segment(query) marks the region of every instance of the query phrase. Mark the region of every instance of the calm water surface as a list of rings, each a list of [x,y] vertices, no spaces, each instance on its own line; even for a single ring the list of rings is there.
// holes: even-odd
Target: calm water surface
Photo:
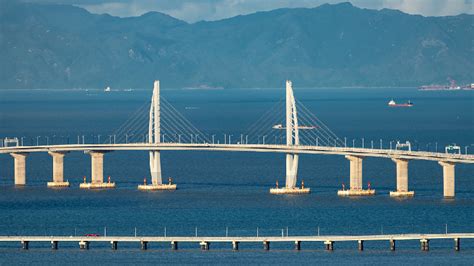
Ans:
[[[164,235],[165,226],[168,235],[193,236],[197,230],[199,235],[224,236],[227,228],[229,235],[256,235],[257,227],[260,235],[281,235],[281,229],[295,235],[326,234],[433,233],[454,232],[474,232],[474,165],[456,165],[456,199],[443,200],[442,169],[436,162],[410,161],[409,187],[417,193],[413,199],[391,199],[387,194],[396,187],[394,163],[387,159],[365,158],[364,163],[364,183],[369,182],[378,191],[375,197],[341,198],[335,195],[343,182],[348,183],[349,162],[341,156],[301,155],[299,175],[312,190],[312,194],[301,196],[270,196],[268,190],[278,178],[282,185],[284,178],[284,156],[280,154],[207,152],[161,152],[164,177],[172,176],[180,188],[173,192],[139,192],[135,187],[148,175],[148,156],[146,152],[115,152],[106,154],[104,173],[111,176],[118,186],[116,190],[84,191],[77,189],[84,175],[90,176],[90,157],[82,153],[67,153],[65,160],[65,177],[72,185],[67,189],[47,189],[45,183],[51,179],[51,158],[46,154],[31,154],[27,160],[27,187],[17,189],[13,185],[13,159],[7,155],[0,155],[0,235],[82,235],[88,233],[115,235],[133,235],[136,227],[137,235]],[[466,91],[456,92],[420,92],[415,89],[298,89],[295,83],[295,96],[332,129],[340,138],[347,137],[351,146],[353,138],[359,147],[363,137],[367,146],[372,139],[378,146],[381,137],[386,148],[392,140],[411,140],[415,149],[442,150],[445,145],[456,143],[474,154],[474,93]],[[58,251],[51,251],[48,244],[32,243],[29,251],[19,250],[19,243],[0,244],[0,264],[23,263],[49,264],[80,263],[96,264],[135,263],[186,263],[207,264],[211,263],[306,264],[310,263],[409,264],[433,263],[440,264],[472,264],[474,260],[474,240],[463,240],[461,252],[453,252],[453,241],[431,241],[431,252],[421,252],[417,241],[398,242],[397,252],[390,252],[386,242],[366,243],[364,252],[357,252],[356,243],[336,243],[334,252],[325,252],[321,243],[303,243],[301,252],[294,252],[291,244],[272,244],[270,252],[263,252],[260,244],[242,244],[240,252],[231,252],[228,245],[214,244],[209,252],[201,252],[196,244],[182,244],[178,252],[171,252],[168,245],[151,244],[150,250],[143,252],[134,244],[119,243],[119,251],[111,251],[107,244],[93,244],[89,251],[80,251],[76,244],[61,243]],[[24,136],[25,143],[46,141],[45,135],[52,142],[64,141],[69,134],[70,141],[85,134],[86,141],[93,141],[93,135],[107,136],[150,98],[151,90],[105,94],[101,92],[41,91],[0,92],[0,137]],[[204,132],[215,135],[223,141],[224,133],[238,136],[266,111],[284,96],[283,90],[264,89],[260,90],[224,90],[206,91],[168,90],[162,91],[165,98]],[[398,101],[412,100],[415,104],[414,108],[389,108],[385,105],[392,98]]]

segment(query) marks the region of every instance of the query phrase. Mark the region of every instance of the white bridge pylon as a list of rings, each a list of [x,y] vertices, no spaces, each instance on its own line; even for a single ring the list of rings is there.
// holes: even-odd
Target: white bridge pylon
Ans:
[[[289,79],[286,82],[286,145],[288,146],[299,145],[299,141],[298,120],[296,107],[295,100],[293,92],[292,83]],[[298,167],[298,154],[286,154],[286,188],[294,188],[296,187]]]
[[[154,81],[154,86],[151,104],[150,106],[149,121],[148,142],[151,144],[156,144],[160,143],[160,84],[158,80]],[[160,151],[149,151],[150,160],[150,170],[152,182],[152,185],[161,185],[162,183],[161,163],[160,158]]]

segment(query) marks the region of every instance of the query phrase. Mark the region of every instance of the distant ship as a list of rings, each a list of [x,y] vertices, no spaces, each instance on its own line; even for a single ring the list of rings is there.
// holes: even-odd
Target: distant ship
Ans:
[[[388,104],[389,107],[412,107],[414,104],[410,101],[409,101],[405,103],[400,103],[402,104],[396,103],[393,99],[389,101]]]
[[[111,90],[111,88],[109,86],[105,88],[104,91],[105,92],[110,92]]]

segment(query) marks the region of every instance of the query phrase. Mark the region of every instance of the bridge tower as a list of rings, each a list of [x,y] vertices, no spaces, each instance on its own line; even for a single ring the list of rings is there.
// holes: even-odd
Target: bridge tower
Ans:
[[[160,122],[160,84],[159,80],[155,80],[154,85],[150,108],[149,117],[149,122],[148,141],[149,145],[153,145],[157,146],[161,143]],[[172,190],[176,189],[176,184],[171,184],[171,178],[169,184],[163,184],[162,177],[161,167],[160,152],[159,150],[151,150],[149,153],[149,160],[151,179],[151,184],[146,184],[146,179],[143,185],[139,185],[137,189],[146,190]]]
[[[158,79],[154,82],[154,86],[150,108],[149,117],[148,144],[160,144],[160,85]],[[149,151],[150,170],[152,182],[152,185],[161,185],[162,183],[161,164],[159,151]]]
[[[297,111],[296,104],[293,92],[292,83],[289,79],[286,82],[286,146],[299,146],[299,132]],[[294,154],[288,153],[286,156],[286,174],[285,187],[281,188],[274,188],[270,189],[270,194],[296,194],[309,193],[311,189],[303,187],[303,184],[301,188],[296,187],[297,180],[298,164],[298,154]]]

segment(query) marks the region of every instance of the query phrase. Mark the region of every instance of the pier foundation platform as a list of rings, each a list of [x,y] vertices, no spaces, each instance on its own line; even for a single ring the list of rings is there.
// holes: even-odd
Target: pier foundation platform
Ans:
[[[337,193],[337,195],[342,196],[369,196],[374,195],[376,194],[374,189],[350,189],[348,190],[339,190]]]
[[[162,184],[156,183],[148,184],[146,183],[146,179],[144,179],[144,184],[140,185],[138,185],[138,189],[141,190],[175,190],[177,189],[177,185],[172,183],[172,178],[168,178],[168,184]]]

